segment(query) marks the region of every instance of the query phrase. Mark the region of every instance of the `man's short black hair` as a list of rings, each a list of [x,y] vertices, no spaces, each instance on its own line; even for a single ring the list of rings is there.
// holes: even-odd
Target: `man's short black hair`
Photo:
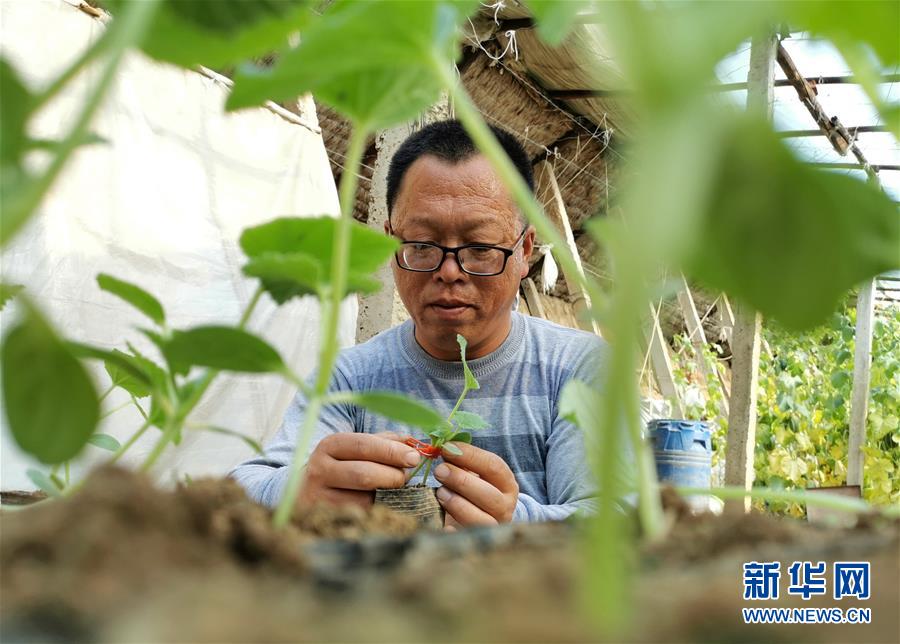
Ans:
[[[391,160],[387,180],[387,204],[389,218],[395,203],[402,180],[410,166],[419,158],[425,155],[432,155],[440,159],[454,164],[465,160],[478,153],[478,149],[462,125],[458,120],[448,120],[430,124],[409,136],[401,145]],[[498,127],[489,126],[491,130],[527,184],[530,190],[534,193],[534,182],[531,162],[525,150],[512,134]]]

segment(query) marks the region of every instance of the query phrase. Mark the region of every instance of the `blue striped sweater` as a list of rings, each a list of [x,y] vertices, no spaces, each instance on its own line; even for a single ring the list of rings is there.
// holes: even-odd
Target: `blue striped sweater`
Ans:
[[[598,336],[513,312],[510,333],[502,345],[491,354],[468,362],[482,387],[469,393],[461,409],[479,414],[491,427],[473,433],[473,445],[502,456],[513,472],[521,489],[513,521],[535,521],[563,519],[578,510],[592,510],[595,490],[589,470],[581,430],[559,415],[558,402],[562,387],[571,377],[594,382],[607,348]],[[331,383],[332,390],[392,390],[411,395],[448,415],[462,389],[464,377],[461,363],[437,360],[425,352],[414,339],[414,323],[409,320],[359,345],[343,350],[339,356]],[[261,455],[238,466],[230,473],[258,503],[275,507],[282,495],[306,405],[303,395],[298,393],[286,412],[282,426]],[[332,432],[397,432],[425,439],[421,430],[404,426],[347,403],[324,408],[310,447]],[[428,484],[437,487],[439,483],[431,476]]]

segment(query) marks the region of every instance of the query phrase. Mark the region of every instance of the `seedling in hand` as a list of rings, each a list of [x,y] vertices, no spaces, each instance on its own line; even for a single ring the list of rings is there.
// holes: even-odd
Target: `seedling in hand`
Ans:
[[[405,440],[406,444],[416,449],[422,456],[422,460],[410,476],[409,481],[413,480],[422,468],[425,467],[421,483],[426,483],[435,459],[441,455],[443,450],[455,455],[462,455],[461,450],[450,441],[471,443],[472,436],[469,430],[485,429],[489,426],[479,415],[459,409],[469,391],[479,389],[480,385],[468,366],[466,358],[467,341],[463,336],[458,334],[457,341],[460,347],[461,359],[465,376],[464,387],[453,409],[445,421],[427,433],[431,440],[430,444],[411,437]]]

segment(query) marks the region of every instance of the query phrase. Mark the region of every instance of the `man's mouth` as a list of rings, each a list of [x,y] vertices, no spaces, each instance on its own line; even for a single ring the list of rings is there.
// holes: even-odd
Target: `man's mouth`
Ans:
[[[450,318],[458,316],[466,312],[472,306],[466,302],[459,300],[454,300],[446,299],[432,302],[428,305],[441,317],[446,317]]]

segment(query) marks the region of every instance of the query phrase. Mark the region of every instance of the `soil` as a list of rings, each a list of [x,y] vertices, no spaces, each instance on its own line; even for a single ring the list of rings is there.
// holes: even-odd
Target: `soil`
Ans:
[[[900,575],[900,524],[874,521],[854,530],[825,530],[797,521],[754,514],[733,518],[691,515],[676,503],[667,502],[672,529],[665,541],[640,549],[633,588],[620,590],[635,608],[629,633],[598,632],[589,617],[597,611],[579,600],[579,576],[586,566],[575,523],[512,525],[447,533],[418,531],[416,521],[377,506],[371,509],[320,507],[305,512],[283,531],[271,529],[269,511],[249,501],[232,481],[205,480],[169,492],[158,490],[138,475],[109,468],[93,474],[81,491],[65,501],[48,500],[27,508],[2,511],[0,637],[5,642],[34,641],[124,642],[321,641],[419,642],[424,641],[636,641],[649,642],[832,641],[897,642],[900,637],[898,582]],[[742,599],[742,564],[751,561],[783,561],[782,589],[786,588],[787,567],[792,560],[872,561],[872,597],[868,602],[782,600],[765,606],[864,606],[872,609],[872,625],[766,627],[741,625],[740,608],[753,606]]]

